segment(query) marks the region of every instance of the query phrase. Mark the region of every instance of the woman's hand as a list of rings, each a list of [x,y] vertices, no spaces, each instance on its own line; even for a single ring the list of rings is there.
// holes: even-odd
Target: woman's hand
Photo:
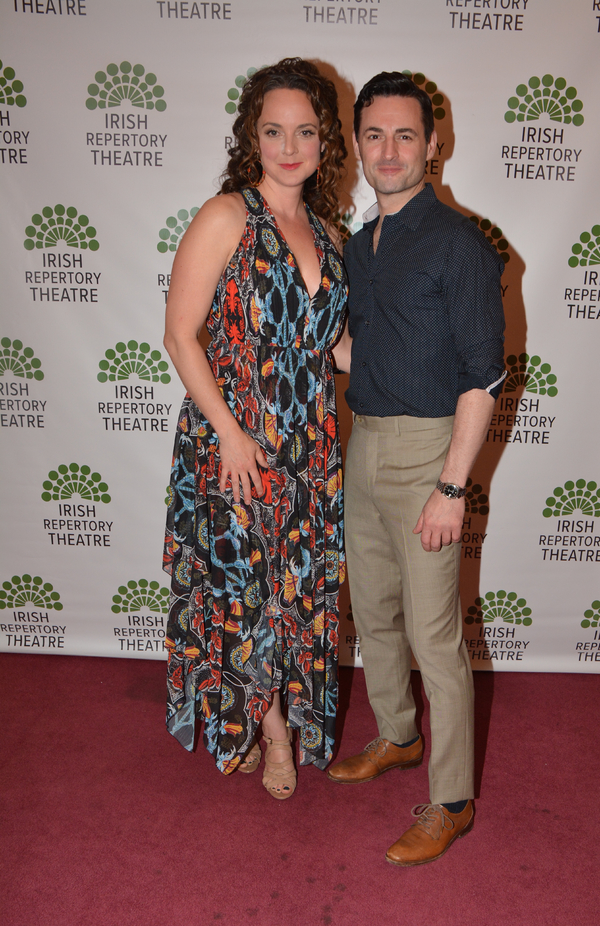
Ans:
[[[258,443],[237,426],[224,437],[219,438],[221,462],[221,475],[219,485],[220,491],[225,492],[229,478],[235,503],[240,503],[241,494],[246,505],[251,503],[253,483],[257,495],[261,497],[264,493],[262,478],[259,466],[268,470],[268,462]],[[240,495],[240,483],[242,490]]]

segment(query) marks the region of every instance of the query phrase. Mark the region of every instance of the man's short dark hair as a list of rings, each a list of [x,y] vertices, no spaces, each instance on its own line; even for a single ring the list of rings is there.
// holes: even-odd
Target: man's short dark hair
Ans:
[[[361,90],[354,105],[354,132],[357,140],[359,136],[361,116],[363,109],[371,105],[375,97],[387,97],[394,96],[414,98],[420,103],[426,143],[429,143],[434,127],[434,120],[432,104],[429,96],[425,91],[418,87],[408,75],[398,72],[382,72],[369,80]]]

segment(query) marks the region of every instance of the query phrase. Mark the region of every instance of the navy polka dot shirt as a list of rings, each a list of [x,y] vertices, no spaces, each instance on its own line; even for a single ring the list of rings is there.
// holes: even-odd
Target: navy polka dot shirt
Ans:
[[[345,246],[345,259],[350,285],[349,308],[349,330],[353,339],[350,383],[345,397],[354,413],[382,417],[404,415],[419,417],[442,417],[454,414],[459,395],[477,387],[497,397],[504,377],[503,350],[504,318],[499,281],[505,264],[474,223],[438,200],[429,183],[398,212],[384,217],[376,254],[371,243],[378,218],[368,222]]]

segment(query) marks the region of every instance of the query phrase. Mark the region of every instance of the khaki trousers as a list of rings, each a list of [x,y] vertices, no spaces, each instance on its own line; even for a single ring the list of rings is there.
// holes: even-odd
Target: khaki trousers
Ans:
[[[380,418],[356,415],[347,451],[345,485],[346,548],[352,609],[360,644],[370,703],[378,723],[379,735],[399,744],[416,737],[415,707],[410,684],[411,650],[418,662],[430,707],[431,753],[429,768],[430,802],[446,803],[473,798],[473,682],[469,657],[463,640],[459,593],[460,543],[441,548],[440,552],[425,553],[421,547],[420,536],[412,533],[423,506],[436,486],[450,442],[453,418],[422,419],[405,416]]]

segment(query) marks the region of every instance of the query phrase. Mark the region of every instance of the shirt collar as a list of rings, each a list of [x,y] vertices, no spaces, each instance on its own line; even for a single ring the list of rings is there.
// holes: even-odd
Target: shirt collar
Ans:
[[[424,189],[411,199],[397,212],[388,214],[384,217],[395,225],[403,224],[414,230],[418,227],[425,213],[437,199],[436,195],[431,184],[427,182]],[[373,229],[379,217],[378,203],[374,203],[363,215],[363,224]]]

